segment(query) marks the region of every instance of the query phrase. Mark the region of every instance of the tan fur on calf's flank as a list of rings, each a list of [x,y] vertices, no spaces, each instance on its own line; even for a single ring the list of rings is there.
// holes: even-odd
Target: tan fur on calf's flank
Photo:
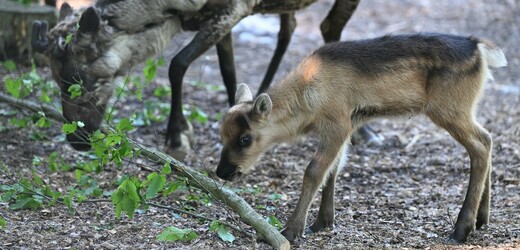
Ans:
[[[319,72],[320,68],[321,61],[316,57],[309,57],[302,63],[301,64],[301,69],[304,83],[310,83],[313,79],[315,75]]]

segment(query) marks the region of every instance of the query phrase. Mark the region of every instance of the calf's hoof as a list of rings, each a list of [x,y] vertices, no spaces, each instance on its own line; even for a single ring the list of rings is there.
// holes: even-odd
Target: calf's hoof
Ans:
[[[295,240],[303,235],[303,229],[300,230],[291,228],[284,228],[281,233],[289,242],[293,243]]]
[[[471,230],[454,230],[450,235],[448,239],[447,238],[447,243],[452,244],[460,244],[465,243],[469,234]]]
[[[309,227],[308,227],[305,231],[306,234],[310,234],[326,230],[333,230],[334,228],[334,223],[316,221]]]
[[[480,229],[483,226],[489,223],[489,212],[483,212],[485,213],[480,213],[477,215],[476,228],[476,229]]]
[[[180,144],[175,146],[173,145],[166,145],[165,148],[165,152],[174,158],[178,160],[183,160],[187,155],[190,151],[193,144],[193,130],[192,126],[189,122],[188,125],[188,129],[181,132],[179,136],[180,136],[180,141],[179,139]]]

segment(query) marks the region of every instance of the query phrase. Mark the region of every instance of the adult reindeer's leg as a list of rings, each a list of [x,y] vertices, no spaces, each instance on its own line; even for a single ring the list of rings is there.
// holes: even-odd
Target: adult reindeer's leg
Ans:
[[[449,236],[451,241],[460,242],[465,242],[469,234],[475,227],[477,220],[477,214],[482,214],[487,216],[489,213],[489,177],[491,166],[491,157],[492,139],[488,132],[477,123],[472,116],[465,113],[461,113],[457,115],[452,115],[446,116],[446,112],[428,116],[437,124],[445,129],[460,143],[466,148],[470,158],[470,179],[465,199],[461,210],[458,216],[453,233]],[[488,195],[485,194],[487,188]],[[488,218],[483,218],[486,222]]]
[[[216,47],[219,60],[219,64],[223,81],[227,91],[229,104],[233,107],[235,100],[235,95],[237,82],[236,78],[236,74],[234,56],[232,36],[231,32],[226,35],[218,42]]]
[[[270,85],[275,74],[284,55],[289,44],[296,25],[295,13],[293,11],[289,13],[285,13],[280,15],[280,30],[278,36],[278,40],[276,49],[269,65],[266,73],[257,94],[258,95],[266,91]]]
[[[318,215],[314,223],[308,228],[307,232],[310,233],[317,232],[327,228],[333,228],[334,226],[335,211],[334,202],[334,194],[335,184],[338,172],[340,171],[346,162],[347,158],[348,150],[348,145],[344,145],[344,147],[339,151],[340,155],[337,163],[335,167],[329,175],[325,185],[322,191],[322,196],[319,210]]]
[[[292,214],[288,220],[282,234],[291,242],[303,234],[306,223],[308,211],[317,192],[324,180],[335,167],[335,163],[341,156],[346,141],[352,130],[342,128],[342,123],[327,123],[327,134],[322,137],[317,150],[313,158],[307,167],[304,174],[302,190],[296,207]],[[333,189],[335,178],[331,178],[332,183],[328,186],[327,195],[325,195],[326,203],[329,203],[327,196]],[[330,211],[323,210],[323,215],[330,219]]]
[[[192,131],[191,126],[182,114],[182,85],[184,75],[188,67],[193,61],[228,34],[229,34],[233,26],[242,18],[250,14],[252,10],[253,6],[257,4],[258,0],[237,0],[228,2],[224,9],[220,9],[221,13],[226,13],[225,19],[223,15],[215,15],[215,17],[201,25],[199,31],[190,43],[177,54],[172,60],[169,69],[169,77],[172,90],[172,98],[171,109],[166,137],[166,150],[170,155],[182,160],[191,148],[191,143]]]
[[[327,17],[323,21],[320,26],[321,31],[324,39],[326,43],[340,40],[342,31],[344,27],[356,9],[359,3],[359,0],[336,0],[334,4]]]

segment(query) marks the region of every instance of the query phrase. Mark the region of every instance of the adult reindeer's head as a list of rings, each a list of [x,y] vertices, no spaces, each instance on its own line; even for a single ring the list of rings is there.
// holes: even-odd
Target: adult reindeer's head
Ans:
[[[48,32],[46,22],[35,21],[33,25],[32,42],[33,49],[46,54],[49,58],[52,76],[61,90],[61,99],[63,115],[69,122],[82,121],[86,125],[75,133],[67,135],[67,140],[77,150],[89,150],[88,136],[98,129],[103,120],[106,107],[115,86],[114,82],[126,75],[131,67],[160,52],[167,44],[180,27],[179,20],[171,16],[155,23],[142,23],[143,31],[131,33],[109,25],[107,18],[99,16],[103,11],[96,7],[92,7],[74,10],[66,3],[60,8],[58,24]]]
[[[32,42],[33,49],[46,54],[49,58],[52,76],[61,90],[61,100],[64,117],[70,122],[77,121],[83,122],[85,126],[74,133],[67,135],[67,139],[76,150],[89,150],[88,135],[98,129],[102,121],[107,102],[112,93],[112,87],[108,87],[107,81],[110,77],[103,79],[105,84],[100,85],[100,74],[92,72],[92,65],[101,55],[100,38],[106,37],[107,30],[102,31],[103,27],[101,20],[93,6],[75,11],[66,2],[60,9],[58,24],[48,33],[46,22],[35,21],[33,25]]]

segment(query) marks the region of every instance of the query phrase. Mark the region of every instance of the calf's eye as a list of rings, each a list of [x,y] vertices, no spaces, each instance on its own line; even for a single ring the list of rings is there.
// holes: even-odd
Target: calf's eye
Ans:
[[[240,137],[238,142],[239,146],[244,147],[246,147],[250,145],[252,141],[251,135],[247,135],[249,134],[245,135],[244,135]]]

